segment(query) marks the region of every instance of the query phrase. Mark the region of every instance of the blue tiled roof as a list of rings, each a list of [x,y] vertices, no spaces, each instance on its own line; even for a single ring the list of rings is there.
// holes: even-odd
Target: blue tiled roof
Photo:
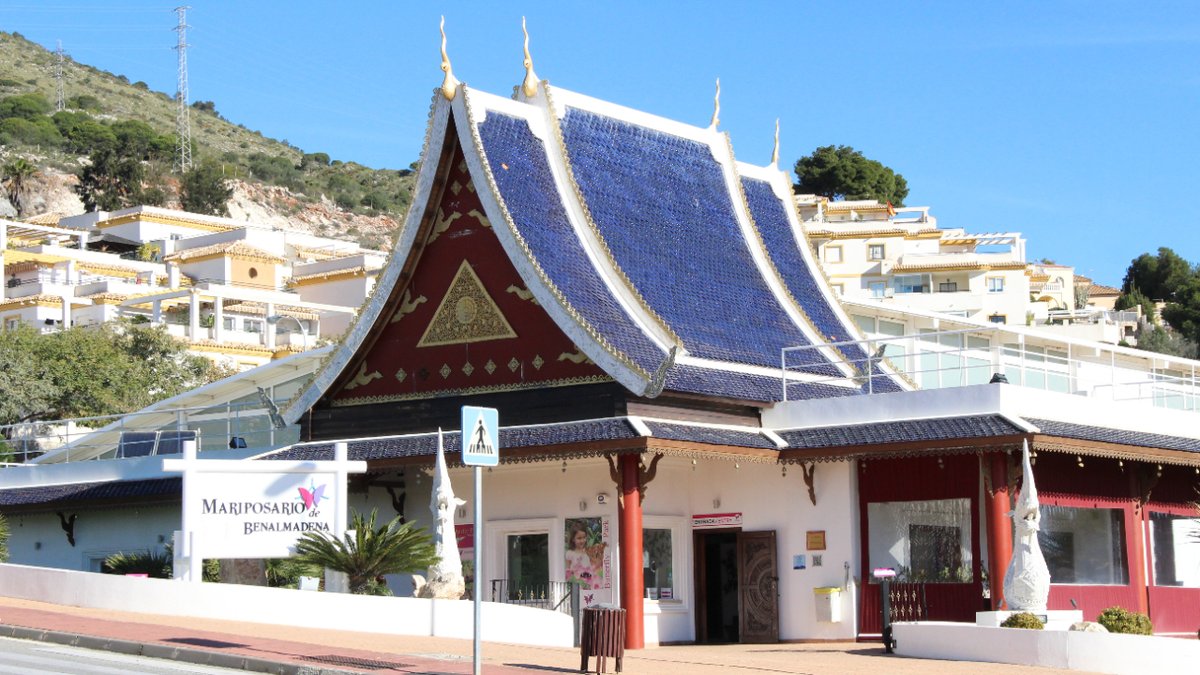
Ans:
[[[1131,431],[1088,425],[1084,425],[1037,418],[1025,417],[1024,419],[1039,428],[1044,434],[1069,438],[1151,448],[1158,448],[1200,453],[1200,439],[1182,437],[1151,433]]]
[[[810,428],[782,431],[778,433],[788,444],[788,449],[813,449],[852,446],[864,446],[880,444],[1018,435],[1024,433],[1022,429],[1000,415],[980,415],[963,417],[894,421],[844,426]]]
[[[499,441],[501,449],[509,449],[637,438],[638,434],[624,417],[550,425],[539,425],[501,428]],[[437,433],[425,433],[403,436],[349,441],[347,451],[350,460],[371,460],[429,456],[435,455],[437,448]],[[294,446],[285,451],[266,456],[264,460],[301,460],[316,461],[333,459],[333,443],[318,443]],[[458,432],[443,432],[443,446],[449,452],[457,452],[461,445]]]
[[[799,247],[806,246],[806,242],[797,240],[782,203],[768,182],[742,176],[742,184],[748,205],[771,258],[789,290],[817,329],[830,342],[847,342],[859,340],[842,322],[821,291],[821,285],[801,254]],[[873,374],[877,376],[872,385],[876,392],[900,391],[900,387],[872,363]],[[844,355],[860,368],[866,363],[868,354],[858,343],[840,348]],[[811,352],[805,350],[792,353],[792,358],[798,358]]]
[[[772,377],[726,371],[689,365],[675,365],[668,373],[665,389],[680,392],[705,394],[765,403],[782,401],[782,377]],[[861,394],[860,390],[828,384],[792,382],[788,388],[788,398],[792,400],[848,396]]]
[[[38,487],[19,488],[0,490],[0,508],[20,506],[50,506],[69,503],[115,501],[120,500],[177,497],[181,492],[181,477],[145,480],[94,482]]]
[[[683,424],[645,421],[655,438],[752,448],[778,450],[776,445],[760,433],[751,431],[705,427]]]
[[[575,178],[595,222],[621,268],[650,305],[682,339],[690,353],[703,358],[775,367],[782,347],[810,344],[805,335],[793,322],[761,276],[741,232],[722,168],[706,144],[570,107],[561,124]],[[837,370],[814,351],[823,362],[809,369],[836,376]]]
[[[525,240],[538,263],[569,302],[607,341],[649,373],[654,373],[667,355],[648,339],[614,299],[588,258],[569,221],[548,165],[544,144],[530,132],[527,120],[491,111],[479,128],[480,136],[498,187],[519,234]]]

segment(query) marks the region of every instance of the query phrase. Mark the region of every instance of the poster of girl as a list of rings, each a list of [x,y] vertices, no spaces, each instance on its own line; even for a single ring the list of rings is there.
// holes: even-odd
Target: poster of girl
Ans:
[[[565,575],[568,581],[575,580],[581,581],[585,589],[599,589],[607,587],[605,576],[605,560],[607,543],[604,539],[603,522],[601,517],[569,518],[565,520]]]

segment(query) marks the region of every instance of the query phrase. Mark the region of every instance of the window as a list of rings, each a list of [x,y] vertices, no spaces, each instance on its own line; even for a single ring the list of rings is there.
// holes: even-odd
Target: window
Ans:
[[[1004,278],[1000,277],[987,277],[987,288],[989,293],[1000,293],[1004,292]]]
[[[1128,585],[1128,577],[1124,533],[1124,511],[1117,509],[1087,508],[1043,505],[1041,509],[1042,519],[1038,539],[1050,573],[1052,583],[1061,584]]]
[[[824,253],[826,263],[840,263],[843,261],[842,248],[841,246],[826,246]]]
[[[5,329],[10,331],[18,329],[20,325],[20,317],[7,317],[4,321]]]
[[[689,579],[686,568],[683,545],[684,540],[683,519],[663,516],[645,516],[643,531],[643,574],[647,611],[667,611],[684,611]]]
[[[885,256],[885,244],[870,244],[868,247],[868,260],[883,260]]]
[[[1007,320],[1006,315],[998,314],[993,314],[988,317],[988,321],[995,324],[1006,324]]]
[[[972,581],[971,530],[970,499],[955,499],[868,503],[869,565],[874,568],[891,568],[897,571],[899,581],[936,583],[964,583]]]
[[[544,597],[549,581],[549,535],[545,533],[533,533],[531,534],[511,534],[507,536],[506,554],[507,572],[507,591],[509,599]]]
[[[263,326],[262,321],[250,319],[243,319],[243,331],[251,333],[261,333]]]
[[[957,283],[955,282],[947,281],[939,283],[939,292],[957,292]]]
[[[893,282],[897,293],[928,293],[930,285],[928,279],[925,275],[897,275]]]
[[[222,317],[222,328],[225,330],[235,330],[236,323],[236,319],[233,317]]]
[[[882,281],[873,281],[868,283],[868,288],[872,298],[881,298],[886,297],[886,282]]]
[[[1150,533],[1155,586],[1174,586],[1194,588],[1200,587],[1200,518],[1195,517],[1155,512],[1150,512]]]
[[[845,293],[845,288],[844,284],[831,284],[831,288],[836,297],[843,297]]]

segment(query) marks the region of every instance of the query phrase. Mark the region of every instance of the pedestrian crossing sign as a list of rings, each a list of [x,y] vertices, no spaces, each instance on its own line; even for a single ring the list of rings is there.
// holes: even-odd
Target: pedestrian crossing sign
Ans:
[[[462,411],[462,420],[461,435],[463,464],[469,466],[497,466],[499,450],[498,425],[498,413],[497,409],[469,406],[463,406]]]

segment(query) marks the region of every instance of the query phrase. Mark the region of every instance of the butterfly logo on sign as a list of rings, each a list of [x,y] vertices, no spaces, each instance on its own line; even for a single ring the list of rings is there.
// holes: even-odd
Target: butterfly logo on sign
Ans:
[[[322,500],[329,498],[323,494],[327,484],[316,486],[310,480],[310,488],[299,487],[298,490],[300,494],[299,498],[304,504],[306,510],[310,511],[310,516],[315,516],[319,514],[317,508]]]

